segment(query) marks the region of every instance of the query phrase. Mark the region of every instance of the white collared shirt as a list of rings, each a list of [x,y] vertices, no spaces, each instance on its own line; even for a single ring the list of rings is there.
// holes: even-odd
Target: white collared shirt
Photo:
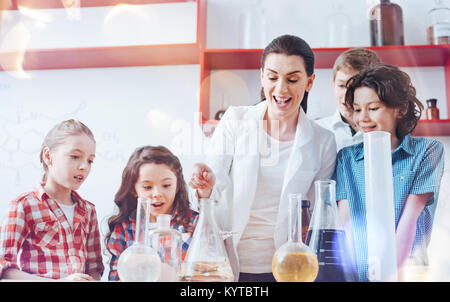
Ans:
[[[336,142],[337,150],[338,151],[344,147],[359,143],[363,141],[363,135],[361,131],[359,131],[353,136],[350,127],[350,125],[343,121],[340,113],[337,109],[334,114],[330,116],[316,120],[315,122],[326,129],[331,131],[334,133]]]

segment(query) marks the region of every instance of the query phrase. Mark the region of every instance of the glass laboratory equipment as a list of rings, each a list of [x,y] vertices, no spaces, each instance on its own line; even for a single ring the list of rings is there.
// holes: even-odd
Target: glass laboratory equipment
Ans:
[[[350,35],[351,24],[350,17],[344,13],[343,4],[341,1],[333,1],[332,6],[332,13],[326,17],[325,22],[326,32],[327,34],[326,47],[348,47],[351,43],[351,33]]]
[[[426,112],[426,119],[429,120],[439,120],[439,110],[436,105],[437,101],[437,99],[433,98],[431,99],[426,100],[427,105]]]
[[[444,5],[443,0],[435,0],[435,7],[428,12],[426,20],[427,24],[427,33],[428,43],[433,45],[442,44],[450,44],[450,9]]]
[[[313,251],[306,245],[302,242],[301,235],[302,218],[301,211],[301,194],[289,194],[288,237],[288,241],[277,249],[272,259],[272,272],[275,278],[279,282],[313,282],[317,276],[318,270],[318,263],[317,258]]]
[[[266,20],[262,4],[260,0],[252,0],[252,4],[247,7],[244,12],[240,15],[239,22],[239,48],[252,49],[260,49],[266,47]]]
[[[160,276],[161,268],[161,262],[160,258],[154,249],[150,247],[148,237],[148,228],[150,221],[150,208],[151,200],[147,198],[138,198],[137,202],[136,217],[136,227],[134,243],[122,252],[119,258],[117,270],[119,277],[122,281],[142,281],[153,282],[157,281]]]
[[[315,282],[352,282],[359,281],[355,263],[348,242],[337,208],[335,193],[335,181],[331,180],[321,181],[315,181],[315,193],[316,199],[306,242],[311,249],[316,253],[318,259],[319,269],[318,275]]]
[[[213,118],[216,120],[220,120],[223,116],[224,115],[227,108],[224,106],[226,106],[225,101],[225,95],[223,92],[221,95],[221,106],[219,110],[215,113],[215,117]]]
[[[370,12],[370,20],[371,42],[371,46],[396,45],[404,45],[404,29],[402,12],[402,8],[397,4],[390,2],[390,0],[380,0],[378,4],[373,7]]]
[[[302,205],[301,203],[302,211],[302,221],[301,219],[302,225],[302,242],[306,242],[306,236],[308,231],[311,218],[310,203],[310,201],[308,200],[302,200]]]
[[[180,281],[203,282],[230,282],[234,281],[234,277],[228,257],[225,248],[223,234],[219,229],[214,216],[214,207],[218,201],[211,199],[201,198],[199,202],[199,219],[191,242],[182,266]]]
[[[384,131],[371,131],[364,134],[364,175],[366,202],[367,247],[367,263],[368,267],[367,274],[369,281],[386,282],[394,282],[398,281],[396,237],[395,224],[394,192],[393,185],[392,157],[391,142],[391,133]]]
[[[178,280],[181,267],[182,255],[182,237],[181,233],[170,226],[171,219],[171,215],[165,214],[159,214],[157,217],[157,229],[150,233],[150,246],[155,249],[160,257],[162,263],[161,274],[159,281],[172,282]]]

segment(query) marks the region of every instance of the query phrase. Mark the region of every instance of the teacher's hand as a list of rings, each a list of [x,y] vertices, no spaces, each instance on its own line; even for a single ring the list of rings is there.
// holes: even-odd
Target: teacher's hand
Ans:
[[[198,194],[199,198],[209,198],[213,188],[215,184],[215,176],[213,172],[206,164],[200,163],[196,163],[193,168],[193,172],[192,173],[189,181],[189,185],[194,189],[196,189]]]

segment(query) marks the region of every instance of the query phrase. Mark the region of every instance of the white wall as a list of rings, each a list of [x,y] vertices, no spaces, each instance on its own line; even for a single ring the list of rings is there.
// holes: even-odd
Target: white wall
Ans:
[[[323,47],[327,45],[327,30],[325,25],[327,21],[327,16],[334,12],[334,4],[338,3],[342,4],[342,10],[350,19],[350,26],[351,41],[349,46],[370,46],[370,33],[368,15],[370,9],[377,0],[317,0],[313,1],[305,0],[208,0],[208,21],[207,44],[208,48],[239,48],[239,34],[242,32],[239,27],[239,18],[242,13],[251,8],[254,3],[263,8],[266,22],[267,42],[279,35],[287,33],[297,35],[305,39],[313,47]],[[402,7],[405,32],[405,43],[409,45],[426,44],[426,16],[428,11],[434,7],[434,1],[428,0],[392,0]],[[444,0],[444,4],[449,4],[448,0]]]
[[[123,5],[99,7],[64,9],[29,9],[23,8],[13,11],[5,11],[2,16],[0,30],[0,45],[2,49],[19,49],[66,48],[112,46],[156,44],[196,43],[196,23],[197,7],[195,2],[183,2],[181,3],[134,5]]]
[[[106,229],[106,220],[114,210],[113,197],[118,188],[122,171],[128,157],[137,146],[162,144],[172,148],[180,157],[187,177],[193,163],[201,159],[202,138],[199,131],[195,113],[199,107],[200,70],[198,65],[174,66],[51,70],[29,71],[23,73],[0,72],[0,197],[0,217],[7,210],[7,203],[21,193],[32,189],[39,180],[42,172],[38,159],[40,145],[45,134],[57,122],[70,117],[79,118],[92,129],[97,140],[97,157],[90,176],[80,190],[82,196],[95,203],[104,236]],[[53,21],[47,22],[15,12],[17,19],[3,15],[0,27],[0,50],[11,48],[14,44],[28,48],[84,47],[107,45],[110,37],[123,37],[112,44],[121,45],[142,41],[141,30],[135,32],[132,28],[142,28],[149,20],[138,17],[121,28],[122,34],[112,35],[110,30],[117,27],[104,28],[105,14],[94,21],[95,17],[82,9],[80,19],[66,20],[61,16],[61,11],[39,10],[42,14],[50,11]],[[268,38],[284,33],[292,33],[300,35],[314,47],[322,47],[324,39],[320,25],[330,8],[330,1],[264,0],[264,4],[268,19]],[[227,104],[251,104],[256,102],[259,95],[260,84],[258,70],[234,70],[230,71],[212,71],[211,98],[213,108],[218,108],[223,93]],[[238,48],[238,13],[248,1],[236,0],[208,0],[208,48]],[[445,106],[441,101],[445,100],[443,69],[439,67],[425,68],[406,68],[418,89],[419,99],[438,97],[442,116],[446,117]],[[433,250],[436,267],[448,267],[450,261],[447,254],[438,254],[443,241],[448,250],[450,244],[441,238],[450,238],[448,187],[449,172],[447,168],[441,191],[441,198],[431,245],[440,247]],[[422,20],[433,1],[407,0],[399,1],[404,9],[407,44],[425,44]],[[331,113],[334,108],[331,87],[331,69],[319,69],[309,103],[311,117],[317,117],[323,113]],[[346,0],[345,4],[353,24],[352,35],[353,45],[368,46],[368,22],[365,18],[368,1]],[[186,21],[186,34],[171,36],[170,41],[192,43],[196,38],[192,38],[193,24]],[[440,138],[446,145],[446,162],[449,162],[450,141],[446,138]],[[180,13],[173,14],[178,18],[188,12],[190,18],[195,18],[194,11],[187,9]],[[147,43],[167,43],[148,34]],[[180,148],[180,142],[190,135],[192,144]],[[177,33],[177,30],[164,31],[165,27],[158,27],[161,33]],[[133,42],[126,38],[126,33],[133,33]],[[45,29],[39,29],[40,23],[45,23]],[[448,268],[442,275],[448,277]]]

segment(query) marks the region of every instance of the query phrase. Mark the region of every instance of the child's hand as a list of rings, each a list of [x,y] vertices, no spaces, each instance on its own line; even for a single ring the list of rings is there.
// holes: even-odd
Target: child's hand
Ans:
[[[209,198],[213,188],[215,184],[215,176],[211,169],[206,165],[202,163],[198,163],[194,165],[190,180],[189,179],[189,184],[192,188],[197,190],[197,195],[198,193],[199,198]]]
[[[59,279],[62,281],[95,281],[95,279],[89,275],[80,273],[75,273],[63,278]]]

